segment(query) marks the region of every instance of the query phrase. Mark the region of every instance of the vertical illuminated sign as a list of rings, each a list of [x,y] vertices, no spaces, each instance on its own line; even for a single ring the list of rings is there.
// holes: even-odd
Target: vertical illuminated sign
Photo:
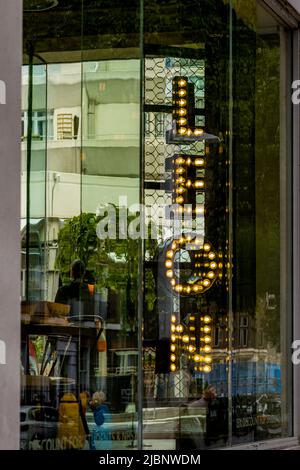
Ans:
[[[174,293],[181,297],[192,297],[190,312],[184,312],[185,321],[181,323],[182,312],[172,313],[171,318],[170,330],[171,334],[170,349],[170,371],[175,372],[180,368],[180,357],[184,354],[194,365],[195,370],[208,373],[212,370],[212,316],[198,310],[196,299],[199,295],[204,295],[222,275],[222,254],[217,252],[210,240],[205,237],[205,223],[201,231],[186,231],[183,224],[181,234],[171,241],[164,253],[165,275]],[[205,195],[207,188],[205,175],[208,156],[210,147],[206,147],[205,155],[192,155],[184,153],[176,153],[168,164],[172,169],[172,203],[177,208],[178,212],[184,215],[188,214],[194,227],[200,226],[197,222],[199,218],[205,220],[206,211],[205,206]],[[199,141],[219,141],[215,136],[205,133],[203,128],[195,125],[194,85],[188,82],[188,77],[175,77],[173,81],[172,104],[172,129],[168,130],[166,137],[167,143],[186,146]],[[182,276],[182,271],[189,271],[188,275]]]

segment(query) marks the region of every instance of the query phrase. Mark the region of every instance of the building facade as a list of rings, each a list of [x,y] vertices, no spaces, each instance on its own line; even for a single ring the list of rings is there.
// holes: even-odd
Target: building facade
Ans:
[[[299,6],[297,1],[239,0],[165,0],[98,1],[90,0],[25,0],[0,3],[9,31],[3,30],[2,44],[15,40],[12,58],[1,48],[0,57],[7,76],[0,76],[1,156],[1,216],[3,223],[0,252],[3,268],[1,275],[1,375],[3,379],[0,420],[1,447],[36,450],[93,449],[101,450],[162,449],[276,448],[296,445],[300,434],[299,390],[300,376],[293,351],[300,336],[299,307],[299,210],[300,108],[291,98],[300,77]],[[21,62],[21,18],[23,22],[22,69]]]

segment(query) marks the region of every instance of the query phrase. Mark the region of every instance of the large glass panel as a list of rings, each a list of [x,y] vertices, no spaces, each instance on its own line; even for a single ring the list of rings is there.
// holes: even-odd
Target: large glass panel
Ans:
[[[245,2],[209,1],[191,2],[145,2],[144,66],[145,74],[145,106],[144,121],[145,135],[144,196],[150,222],[160,226],[156,238],[145,245],[144,368],[144,446],[148,448],[209,448],[291,435],[290,417],[291,387],[288,349],[291,312],[289,252],[290,248],[289,164],[286,104],[284,100],[288,66],[289,36],[280,29],[278,22],[254,0]],[[190,214],[197,227],[169,215],[169,207],[175,203],[180,214]],[[205,131],[195,136],[197,128]]]
[[[139,123],[140,119],[139,2],[130,2],[126,23],[118,4],[82,0],[70,2],[58,1],[44,6],[42,2],[25,2],[24,25],[26,42],[31,44],[32,56],[24,59],[42,63],[24,67],[23,101],[24,177],[22,233],[22,257],[24,269],[24,291],[22,305],[22,372],[21,447],[25,449],[55,450],[60,449],[114,449],[135,447],[137,423],[137,309],[139,241],[123,239],[101,240],[98,229],[102,207],[111,203],[116,208],[127,196],[128,206],[139,203]],[[114,10],[114,24],[107,21],[108,10]],[[102,21],[94,20],[104,14],[105,7],[107,12]],[[26,227],[30,227],[30,238],[26,237]],[[114,43],[116,35],[125,38]],[[131,25],[138,25],[134,35]],[[28,201],[26,206],[26,174]],[[127,40],[130,27],[131,39]]]

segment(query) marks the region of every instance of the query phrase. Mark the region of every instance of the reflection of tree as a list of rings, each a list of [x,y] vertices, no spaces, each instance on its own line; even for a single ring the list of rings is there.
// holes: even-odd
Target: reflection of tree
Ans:
[[[267,340],[280,349],[280,313],[279,309],[280,283],[280,183],[280,137],[279,128],[280,118],[279,91],[280,77],[280,51],[278,35],[271,37],[266,36],[257,43],[256,68],[256,144],[255,148],[256,156],[256,178],[255,182],[256,192],[256,249],[257,265],[256,274],[257,298],[265,298],[267,292],[275,294],[277,307],[273,310],[267,310],[264,322],[264,329]]]

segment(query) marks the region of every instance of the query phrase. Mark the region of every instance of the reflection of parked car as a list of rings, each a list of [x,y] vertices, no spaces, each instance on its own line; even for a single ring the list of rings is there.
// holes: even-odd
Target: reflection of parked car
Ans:
[[[43,442],[49,439],[54,439],[57,437],[58,423],[58,413],[55,408],[43,406],[25,406],[21,408],[20,420],[21,422],[21,444],[20,442],[21,449],[36,449],[43,448]]]

